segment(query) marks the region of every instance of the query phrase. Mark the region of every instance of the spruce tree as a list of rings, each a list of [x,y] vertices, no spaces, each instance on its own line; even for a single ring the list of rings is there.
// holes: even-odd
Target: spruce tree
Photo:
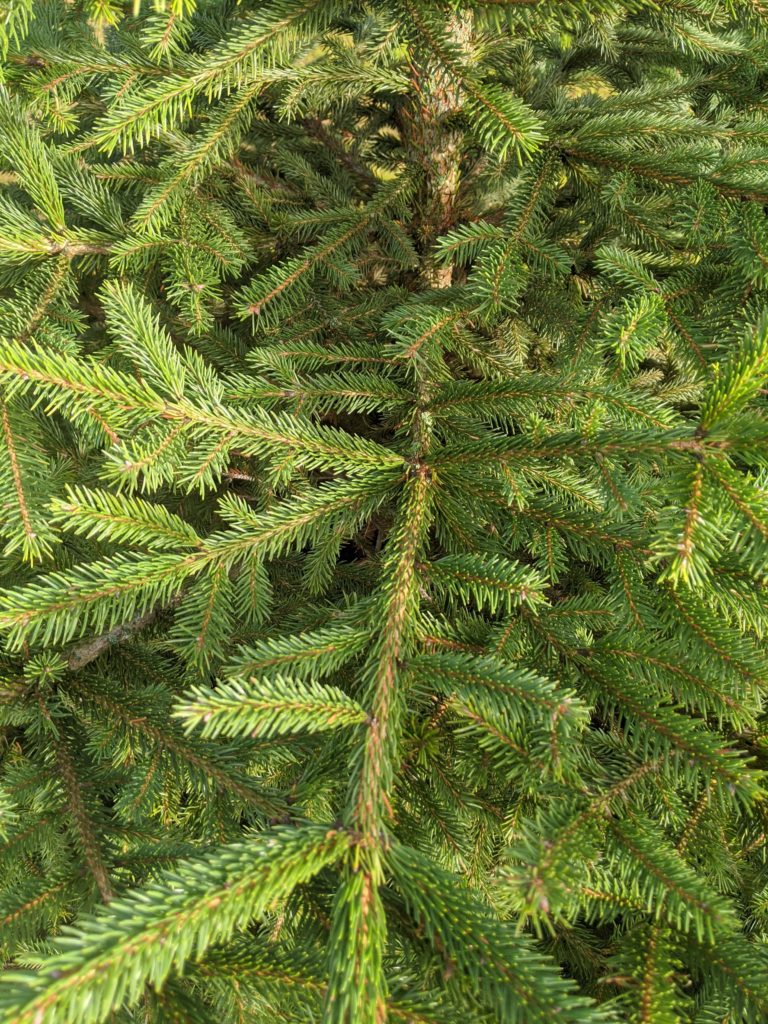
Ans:
[[[167,0],[5,0],[0,37],[0,535],[2,546],[0,682],[0,1020],[5,1024],[264,1024],[321,1021],[325,1024],[756,1024],[768,1016],[768,880],[765,800],[768,564],[768,8],[759,0]]]

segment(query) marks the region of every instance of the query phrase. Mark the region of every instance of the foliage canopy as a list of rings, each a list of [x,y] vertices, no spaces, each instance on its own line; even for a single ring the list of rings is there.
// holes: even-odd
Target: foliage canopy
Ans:
[[[293,1023],[743,1024],[768,1015],[768,880],[764,791],[768,609],[768,411],[768,8],[756,0],[375,0],[175,0],[131,6],[111,0],[5,0],[0,37],[0,538],[3,556],[0,669],[1,1024]]]

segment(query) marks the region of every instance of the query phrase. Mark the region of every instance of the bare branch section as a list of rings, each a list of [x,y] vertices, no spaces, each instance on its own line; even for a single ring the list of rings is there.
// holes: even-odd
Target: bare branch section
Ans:
[[[127,622],[121,624],[98,636],[77,645],[70,649],[66,661],[68,669],[72,671],[77,671],[82,669],[113,647],[130,639],[153,623],[161,613],[178,605],[181,597],[177,596],[172,602],[158,606],[136,616]]]

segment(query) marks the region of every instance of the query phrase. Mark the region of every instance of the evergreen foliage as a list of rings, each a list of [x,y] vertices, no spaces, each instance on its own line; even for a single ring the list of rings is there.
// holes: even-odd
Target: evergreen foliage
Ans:
[[[768,1016],[768,878],[765,793],[768,602],[768,8],[758,0],[167,0],[5,0],[0,28],[0,540],[0,923],[2,1024],[250,1024],[321,1021],[327,1024],[744,1024]]]

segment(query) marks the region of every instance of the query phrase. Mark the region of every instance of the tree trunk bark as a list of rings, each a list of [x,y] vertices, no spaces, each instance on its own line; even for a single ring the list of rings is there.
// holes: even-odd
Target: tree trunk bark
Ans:
[[[411,60],[413,92],[403,113],[404,140],[410,163],[422,167],[423,177],[416,204],[418,212],[415,228],[423,257],[421,276],[422,283],[434,288],[450,287],[453,267],[441,267],[436,264],[431,251],[436,239],[453,225],[456,218],[465,132],[451,122],[462,106],[461,90],[455,79],[429,55],[417,49],[412,54]],[[449,21],[447,28],[451,43],[466,54],[470,53],[473,28],[472,12],[456,12]]]

